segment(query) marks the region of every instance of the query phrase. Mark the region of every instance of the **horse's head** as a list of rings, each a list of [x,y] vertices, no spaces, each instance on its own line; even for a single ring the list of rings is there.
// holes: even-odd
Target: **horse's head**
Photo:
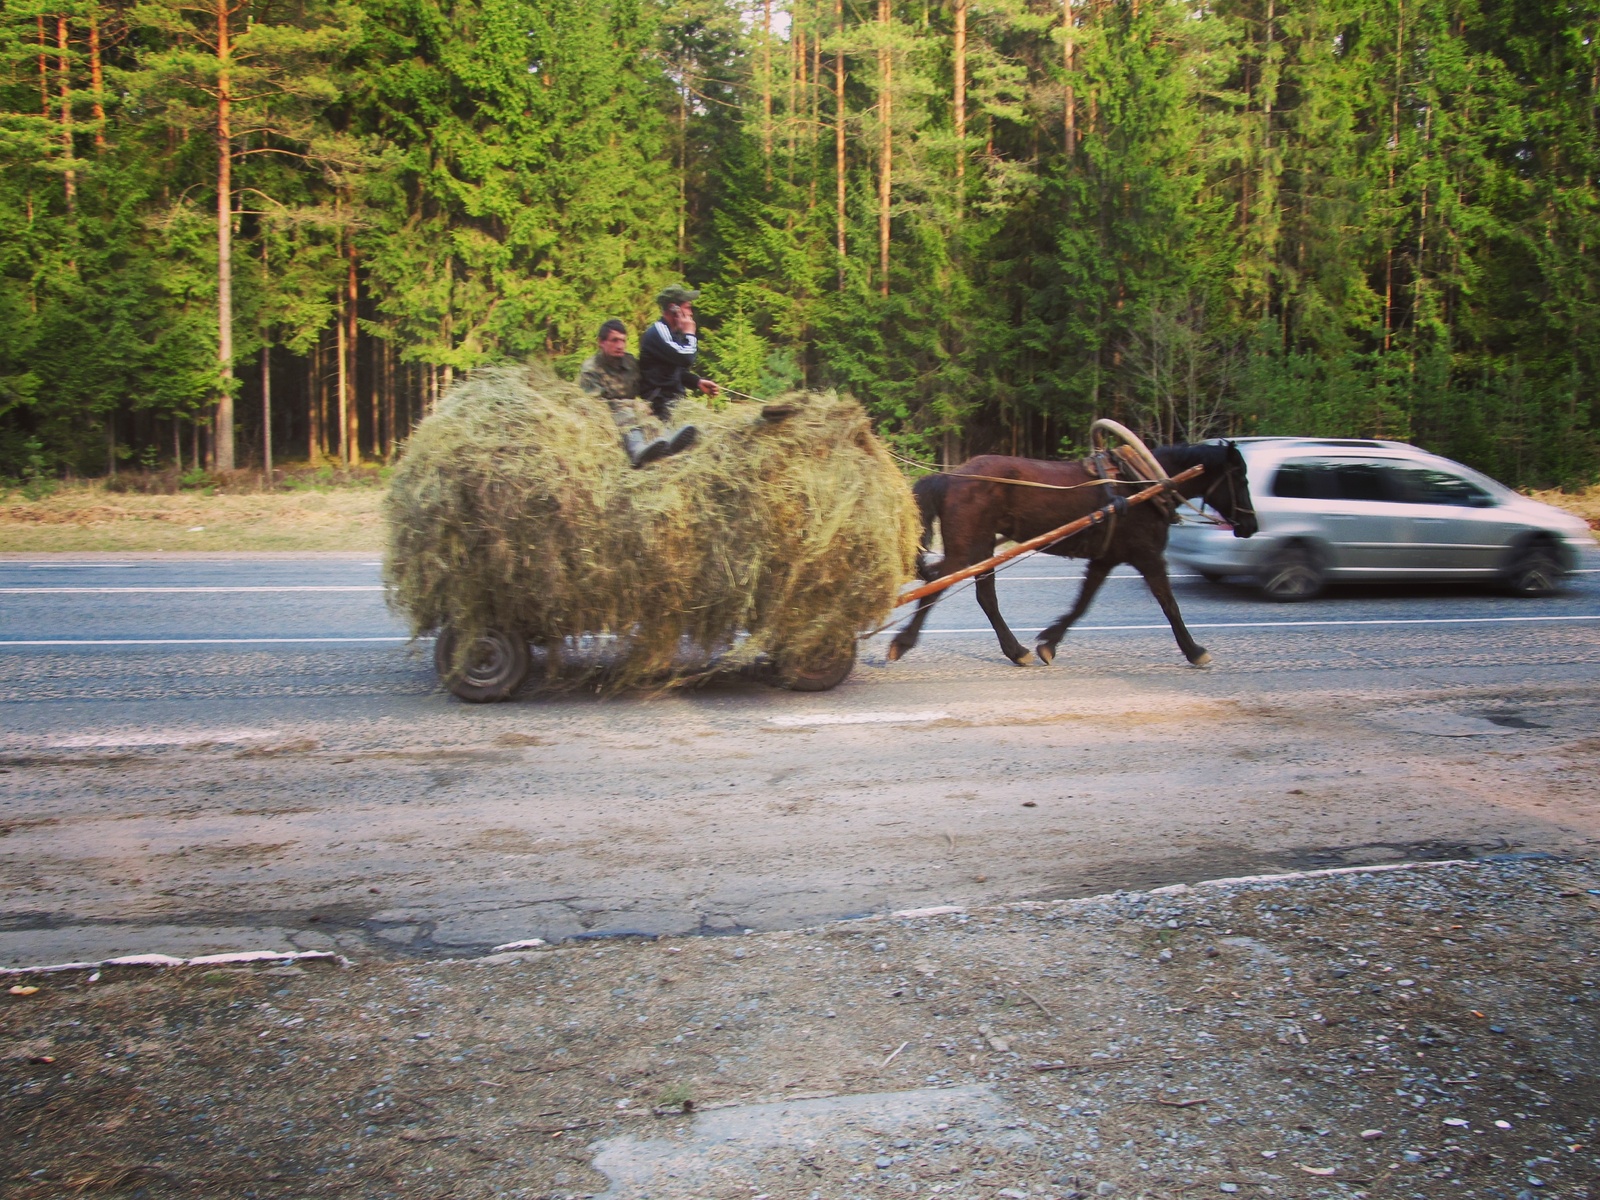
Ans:
[[[1250,538],[1260,529],[1249,488],[1246,462],[1236,443],[1230,440],[1223,442],[1226,454],[1224,465],[1219,477],[1207,491],[1205,501],[1231,523],[1235,538]]]

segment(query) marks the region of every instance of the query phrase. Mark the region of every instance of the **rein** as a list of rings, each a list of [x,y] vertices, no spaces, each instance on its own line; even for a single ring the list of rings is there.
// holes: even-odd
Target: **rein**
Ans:
[[[931,464],[924,463],[899,454],[892,450],[887,450],[891,457],[904,464],[918,468],[932,474],[956,478],[967,478],[1011,485],[1052,490],[1070,491],[1084,488],[1121,485],[1139,487],[1150,481],[1103,478],[1076,485],[1057,485],[1034,481],[990,476],[972,473],[943,470]]]

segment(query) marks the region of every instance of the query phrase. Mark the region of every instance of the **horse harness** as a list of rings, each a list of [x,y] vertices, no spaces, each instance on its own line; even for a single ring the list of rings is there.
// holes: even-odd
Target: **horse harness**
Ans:
[[[1118,485],[1145,484],[1162,481],[1149,479],[1137,458],[1124,447],[1119,446],[1114,450],[1096,449],[1085,461],[1098,482],[1113,489],[1110,501],[1111,514],[1103,523],[1105,531],[1099,551],[1088,557],[1101,558],[1108,554],[1112,546],[1119,518],[1127,512],[1129,506],[1125,495],[1116,489]],[[1170,488],[1150,501],[1151,506],[1161,512],[1168,524],[1176,524],[1178,502],[1175,491]]]

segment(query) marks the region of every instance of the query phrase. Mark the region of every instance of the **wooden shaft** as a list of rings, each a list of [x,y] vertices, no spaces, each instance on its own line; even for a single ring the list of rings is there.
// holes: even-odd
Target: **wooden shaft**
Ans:
[[[956,583],[988,571],[997,565],[1025,553],[1068,537],[1104,520],[1114,511],[1115,505],[1107,505],[1086,516],[1028,540],[981,562],[935,580],[897,597],[897,607],[944,590]],[[1125,503],[1130,506],[1153,499],[1171,486],[1189,480],[1204,471],[1203,465],[1197,464],[1164,482],[1155,484],[1127,498]]]

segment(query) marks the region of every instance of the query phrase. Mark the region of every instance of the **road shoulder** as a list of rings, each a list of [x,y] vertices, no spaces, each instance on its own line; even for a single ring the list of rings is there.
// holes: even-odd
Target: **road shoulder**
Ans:
[[[1599,872],[1589,863],[1522,859],[1248,880],[1079,900],[935,910],[785,932],[714,938],[576,942],[463,960],[339,965],[333,960],[8,974],[0,1052],[10,1096],[0,1126],[11,1152],[8,1196],[52,1196],[93,1183],[116,1194],[219,1195],[826,1197],[964,1189],[1001,1197],[1170,1196],[1189,1188],[1281,1195],[1442,1195],[1483,1196],[1543,1186],[1551,1196],[1589,1197],[1596,1172]]]

